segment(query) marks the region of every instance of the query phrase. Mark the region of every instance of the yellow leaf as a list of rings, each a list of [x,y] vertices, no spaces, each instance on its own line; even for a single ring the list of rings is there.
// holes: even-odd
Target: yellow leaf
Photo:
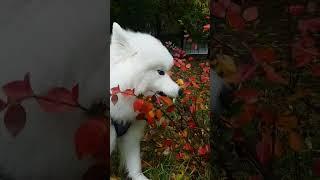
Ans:
[[[184,81],[181,79],[179,79],[176,81],[179,86],[183,86],[184,85]]]
[[[237,72],[237,68],[232,57],[227,55],[218,55],[217,58],[217,72],[220,73],[222,72],[224,75],[225,76],[230,76]]]

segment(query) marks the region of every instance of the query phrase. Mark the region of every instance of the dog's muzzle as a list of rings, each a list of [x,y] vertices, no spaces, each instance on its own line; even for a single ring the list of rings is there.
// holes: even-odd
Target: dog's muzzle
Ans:
[[[164,92],[160,91],[158,91],[157,94],[161,96],[167,96]],[[182,96],[183,95],[183,91],[184,90],[180,89],[178,91],[178,96]]]

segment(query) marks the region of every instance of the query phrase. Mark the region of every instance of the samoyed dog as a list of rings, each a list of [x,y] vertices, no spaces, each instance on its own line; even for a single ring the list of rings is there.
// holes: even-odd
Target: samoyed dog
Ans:
[[[174,98],[182,94],[182,92],[178,85],[171,79],[167,73],[174,64],[173,58],[169,52],[162,44],[159,40],[148,34],[126,30],[116,23],[113,23],[110,48],[110,88],[119,86],[122,91],[129,88],[135,90],[135,94],[152,95],[156,93],[163,94]],[[135,180],[143,180],[147,179],[143,174],[141,169],[140,148],[140,141],[143,136],[146,121],[136,121],[136,117],[137,113],[133,111],[133,103],[136,97],[126,97],[119,95],[118,102],[114,105],[110,100],[110,113],[112,121],[110,123],[110,154],[114,150],[116,143],[120,151],[121,158],[128,172],[128,176]]]

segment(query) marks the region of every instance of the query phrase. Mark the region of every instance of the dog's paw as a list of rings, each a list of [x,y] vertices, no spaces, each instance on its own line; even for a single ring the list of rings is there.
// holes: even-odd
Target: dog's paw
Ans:
[[[137,174],[133,176],[131,176],[131,179],[134,180],[150,180],[145,176],[142,174],[144,173],[141,173]]]

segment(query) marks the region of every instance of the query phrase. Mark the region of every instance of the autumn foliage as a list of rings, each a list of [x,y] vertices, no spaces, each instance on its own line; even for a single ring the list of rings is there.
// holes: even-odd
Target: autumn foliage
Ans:
[[[319,147],[314,126],[318,127],[319,113],[319,59],[319,32],[320,32],[319,5],[316,1],[276,2],[266,1],[256,2],[250,1],[212,0],[210,4],[211,18],[211,50],[212,66],[234,90],[233,100],[221,117],[216,117],[213,123],[212,139],[220,139],[213,142],[212,163],[216,164],[217,177],[221,169],[223,173],[220,177],[237,178],[243,177],[254,179],[272,179],[292,178],[305,179],[319,175],[318,161],[319,157],[318,151]],[[289,170],[293,168],[297,170],[293,174]]]

